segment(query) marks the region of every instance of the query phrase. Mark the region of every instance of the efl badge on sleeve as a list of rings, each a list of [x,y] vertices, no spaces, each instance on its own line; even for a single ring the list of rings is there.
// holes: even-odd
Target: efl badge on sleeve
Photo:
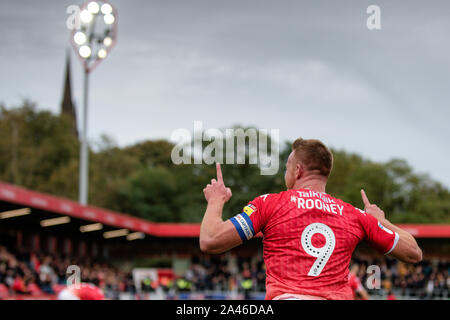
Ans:
[[[256,207],[252,204],[250,204],[246,206],[243,209],[244,213],[245,213],[250,217],[252,213],[256,211]]]

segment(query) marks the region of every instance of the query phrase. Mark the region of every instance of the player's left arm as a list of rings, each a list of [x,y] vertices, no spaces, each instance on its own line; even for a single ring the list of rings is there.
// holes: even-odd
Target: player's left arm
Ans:
[[[384,227],[386,232],[390,233],[395,232],[395,237],[394,244],[386,254],[389,254],[406,263],[419,263],[422,259],[422,252],[413,236],[408,232],[393,224],[385,218],[385,215],[383,211],[375,205],[370,203],[363,189],[361,193],[365,207],[365,212],[377,220],[376,221]],[[379,237],[376,235],[383,234],[375,227],[371,229],[379,232],[373,232],[372,240],[382,246],[386,239],[390,237]]]
[[[200,227],[200,250],[206,253],[218,254],[229,250],[241,244],[242,240],[233,224],[230,220],[223,221],[222,216],[224,204],[231,198],[232,194],[230,189],[225,187],[223,180],[220,164],[216,164],[217,175],[217,179],[212,179],[210,184],[207,185],[203,190],[207,203],[207,208]]]

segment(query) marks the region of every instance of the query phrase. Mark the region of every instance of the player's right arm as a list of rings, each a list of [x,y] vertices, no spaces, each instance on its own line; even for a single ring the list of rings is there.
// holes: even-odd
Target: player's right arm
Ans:
[[[363,189],[361,193],[365,207],[365,212],[369,215],[362,220],[368,236],[368,240],[386,254],[391,255],[400,260],[407,263],[419,263],[422,259],[422,252],[413,236],[408,232],[396,226],[386,219],[383,211],[374,204],[370,203]],[[378,229],[375,225],[374,219],[377,221]],[[379,224],[383,225],[381,228]]]
[[[212,179],[210,184],[203,190],[208,203],[206,211],[201,224],[199,241],[201,251],[206,253],[217,254],[227,251],[237,246],[250,239],[260,232],[264,225],[266,220],[266,216],[263,212],[265,207],[264,203],[269,195],[263,195],[254,199],[243,210],[243,212],[224,222],[222,216],[223,206],[232,196],[230,189],[225,187],[220,164],[216,164],[217,175],[217,179]]]
[[[199,242],[201,251],[212,254],[217,254],[222,253],[242,243],[239,235],[231,221],[223,221],[222,216],[224,204],[231,198],[232,194],[230,189],[225,187],[222,174],[221,168],[219,163],[216,164],[217,175],[217,179],[212,179],[210,184],[203,190],[206,199],[208,203],[206,211],[201,224]]]

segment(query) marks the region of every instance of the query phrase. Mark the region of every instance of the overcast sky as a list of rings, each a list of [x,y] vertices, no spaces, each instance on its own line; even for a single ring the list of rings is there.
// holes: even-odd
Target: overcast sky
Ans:
[[[182,128],[192,130],[195,119],[203,121],[205,128],[228,128],[235,124],[252,125],[267,129],[280,129],[280,139],[318,138],[333,147],[355,152],[375,161],[385,161],[394,157],[407,159],[417,172],[428,174],[450,187],[449,159],[450,117],[450,1],[405,1],[357,0],[353,1],[179,0],[144,1],[130,0],[112,0],[119,13],[119,40],[112,53],[91,75],[90,86],[89,136],[94,142],[103,133],[110,134],[121,146],[152,138],[169,138],[175,129]],[[65,51],[69,44],[69,31],[66,26],[66,7],[77,2],[57,0],[0,0],[0,102],[9,107],[17,105],[26,98],[36,102],[39,108],[58,112],[62,96]],[[73,93],[78,109],[82,106],[82,82],[80,62],[72,55]],[[367,8],[371,3],[381,7],[381,30],[369,31],[366,26]]]

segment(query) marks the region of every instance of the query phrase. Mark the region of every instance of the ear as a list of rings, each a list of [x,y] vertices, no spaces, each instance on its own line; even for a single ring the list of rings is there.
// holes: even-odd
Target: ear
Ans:
[[[296,179],[299,180],[303,174],[303,168],[301,164],[299,163],[297,163],[296,166]]]

